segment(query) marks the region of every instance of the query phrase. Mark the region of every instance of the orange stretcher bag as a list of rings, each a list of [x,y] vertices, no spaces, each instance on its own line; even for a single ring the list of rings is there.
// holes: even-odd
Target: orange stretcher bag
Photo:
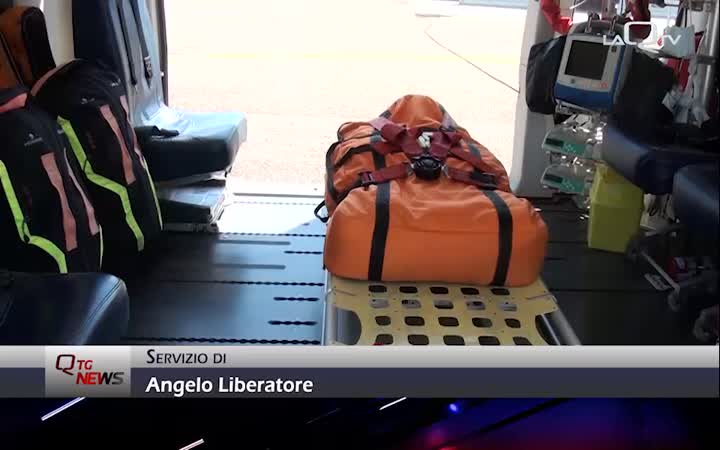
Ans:
[[[412,95],[399,99],[379,117],[368,122],[345,123],[338,131],[338,141],[329,148],[326,157],[326,199],[316,210],[316,216],[324,204],[328,212],[328,226],[325,243],[324,262],[327,269],[335,275],[353,279],[379,281],[430,281],[505,286],[528,285],[537,279],[544,259],[548,235],[546,225],[530,203],[512,195],[505,168],[488,150],[477,142],[447,114],[442,106],[429,97]]]

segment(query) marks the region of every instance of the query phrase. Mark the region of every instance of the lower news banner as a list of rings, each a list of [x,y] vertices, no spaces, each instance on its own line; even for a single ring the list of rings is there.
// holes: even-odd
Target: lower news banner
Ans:
[[[695,397],[718,394],[718,349],[684,351],[677,359],[668,358],[668,353],[639,348],[621,350],[617,347],[597,348],[586,347],[508,348],[463,348],[317,347],[307,348],[285,347],[160,347],[156,348],[134,348],[132,356],[132,395],[139,397],[384,397],[401,396],[424,397],[455,396],[495,397],[536,396],[664,396]],[[668,361],[674,359],[677,364],[668,368]]]
[[[336,346],[301,348],[295,347],[229,346],[109,346],[49,347],[0,347],[0,397],[307,397],[344,398],[410,397],[421,398],[443,397],[488,398],[518,397],[687,398],[718,398],[719,392],[718,346],[678,347],[584,347],[580,346],[564,347],[356,347]]]

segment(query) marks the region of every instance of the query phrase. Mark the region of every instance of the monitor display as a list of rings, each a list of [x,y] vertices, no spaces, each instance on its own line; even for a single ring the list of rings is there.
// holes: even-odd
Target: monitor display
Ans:
[[[571,76],[575,76],[589,79],[598,80],[602,79],[603,74],[608,54],[609,47],[599,42],[588,42],[575,39],[572,43],[566,66],[565,74]]]

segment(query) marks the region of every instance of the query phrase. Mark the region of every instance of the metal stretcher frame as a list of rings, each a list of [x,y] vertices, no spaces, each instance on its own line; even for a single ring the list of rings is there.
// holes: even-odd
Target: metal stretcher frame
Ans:
[[[326,303],[322,343],[326,345],[581,345],[579,340],[560,309],[555,298],[540,279],[527,287],[504,288],[438,283],[419,283],[405,282],[381,283],[349,280],[326,274]]]

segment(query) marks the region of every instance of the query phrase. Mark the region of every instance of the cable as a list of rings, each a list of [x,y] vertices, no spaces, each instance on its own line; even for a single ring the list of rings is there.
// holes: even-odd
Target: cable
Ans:
[[[515,92],[519,94],[519,90],[500,79],[492,75],[471,61],[443,44],[433,37],[429,32],[429,31],[432,26],[432,22],[430,22],[424,31],[424,34],[437,45],[473,67],[488,77],[497,82],[501,84]]]
[[[578,3],[575,3],[576,0],[574,0],[574,1],[573,5],[568,9],[573,10],[581,6],[589,1],[590,0],[582,0]]]

